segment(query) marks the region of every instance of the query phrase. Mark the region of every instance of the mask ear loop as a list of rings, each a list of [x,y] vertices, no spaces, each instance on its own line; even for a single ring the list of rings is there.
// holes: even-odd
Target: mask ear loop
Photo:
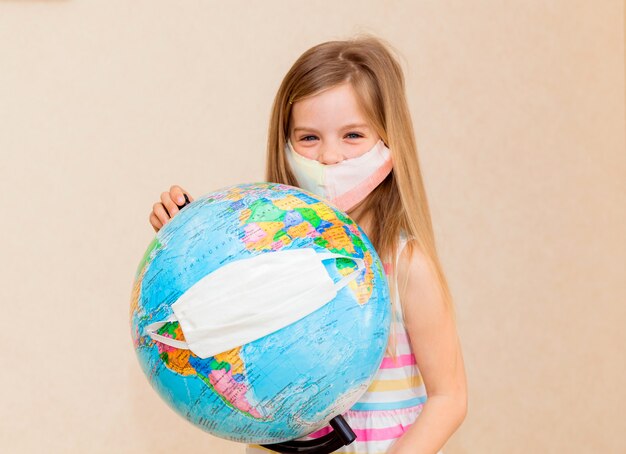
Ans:
[[[333,253],[320,253],[316,255],[321,261],[341,258],[348,259],[354,261],[357,265],[357,269],[351,273],[345,276],[334,284],[335,289],[337,292],[345,286],[352,280],[357,278],[366,268],[365,263],[363,259],[357,257],[353,257],[345,255]]]
[[[189,350],[189,347],[187,343],[183,341],[170,338],[157,333],[157,332],[161,327],[170,322],[176,322],[178,321],[174,314],[172,314],[166,319],[161,321],[155,322],[145,327],[145,332],[154,340],[166,345],[176,348],[180,349]]]

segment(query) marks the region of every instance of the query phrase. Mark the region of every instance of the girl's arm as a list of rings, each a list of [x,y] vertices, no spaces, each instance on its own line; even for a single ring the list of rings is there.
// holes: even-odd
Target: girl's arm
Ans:
[[[390,447],[389,454],[433,454],[440,450],[464,420],[467,409],[467,385],[461,349],[451,311],[447,309],[439,293],[435,275],[428,265],[427,260],[422,252],[415,248],[415,252],[407,260],[408,280],[406,290],[402,296],[405,323],[415,357],[425,385],[428,397],[420,415],[407,431]]]

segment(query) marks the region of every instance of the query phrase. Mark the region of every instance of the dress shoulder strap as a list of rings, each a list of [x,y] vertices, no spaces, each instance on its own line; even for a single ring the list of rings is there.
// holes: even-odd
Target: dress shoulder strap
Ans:
[[[401,255],[408,241],[406,237],[400,236],[397,252],[396,259],[394,266],[394,272],[397,271],[397,266],[399,262],[400,255]]]
[[[412,235],[408,236],[406,232],[402,230],[401,229],[399,236],[399,240],[398,251],[396,261],[396,267],[399,258],[409,240],[414,240],[417,238],[416,237]]]
[[[398,266],[400,257],[408,241],[404,232],[401,231],[399,241],[396,258],[393,269],[394,275],[394,283],[396,296],[397,306],[396,310],[400,312],[400,315],[402,315],[400,300],[399,288],[398,279]]]

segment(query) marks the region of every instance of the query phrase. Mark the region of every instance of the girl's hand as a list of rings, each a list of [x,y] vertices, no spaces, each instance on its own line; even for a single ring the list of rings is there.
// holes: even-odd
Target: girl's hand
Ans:
[[[173,218],[185,204],[194,200],[191,195],[187,194],[180,186],[173,185],[168,192],[163,192],[160,198],[160,202],[155,203],[149,217],[150,222],[156,233],[172,218]]]

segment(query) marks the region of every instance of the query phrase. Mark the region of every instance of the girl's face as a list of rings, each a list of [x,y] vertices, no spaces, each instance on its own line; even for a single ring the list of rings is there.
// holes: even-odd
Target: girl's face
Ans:
[[[291,112],[291,118],[289,136],[292,146],[295,152],[309,159],[316,160],[323,164],[335,164],[347,159],[359,157],[368,151],[381,139],[367,121],[358,105],[356,95],[350,83],[344,83],[326,90],[317,95],[309,97],[294,103]]]

